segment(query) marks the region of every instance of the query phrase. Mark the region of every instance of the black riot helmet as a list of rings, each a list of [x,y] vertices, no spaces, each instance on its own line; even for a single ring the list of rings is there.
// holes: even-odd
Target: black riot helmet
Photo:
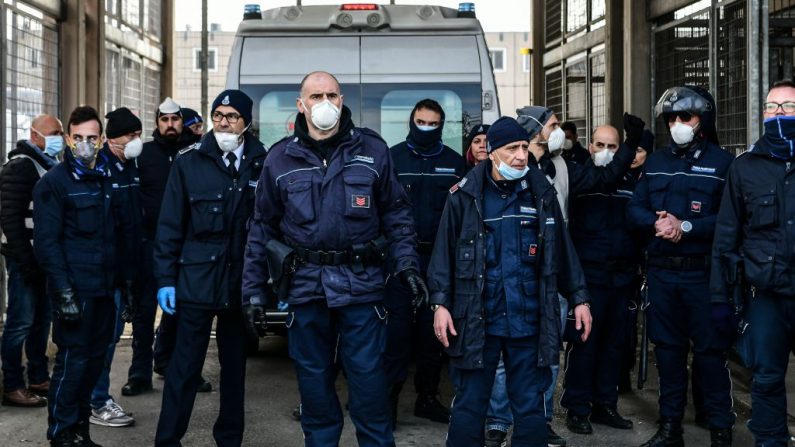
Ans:
[[[667,124],[671,115],[684,113],[700,116],[699,136],[719,146],[716,129],[716,105],[713,97],[707,90],[697,86],[689,85],[669,88],[665,91],[660,98],[655,107],[655,112],[658,117],[662,116]]]

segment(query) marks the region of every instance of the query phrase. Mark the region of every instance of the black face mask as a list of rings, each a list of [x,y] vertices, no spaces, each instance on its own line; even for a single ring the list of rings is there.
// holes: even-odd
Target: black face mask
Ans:
[[[441,145],[443,126],[443,122],[435,129],[427,131],[420,130],[412,119],[410,122],[410,130],[406,140],[415,150],[433,151],[439,149]]]

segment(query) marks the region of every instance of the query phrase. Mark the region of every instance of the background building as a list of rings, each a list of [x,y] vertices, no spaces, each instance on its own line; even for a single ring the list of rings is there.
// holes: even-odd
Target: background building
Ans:
[[[145,134],[150,134],[154,126],[154,111],[162,95],[170,93],[171,84],[170,55],[173,0],[5,0],[0,6],[0,27],[3,31],[1,36],[0,78],[4,87],[0,95],[0,106],[4,111],[3,124],[0,128],[0,162],[19,139],[27,138],[31,119],[41,113],[55,114],[65,122],[74,106],[85,104],[97,107],[101,114],[120,106],[129,107],[142,118]]]
[[[795,0],[533,0],[531,16],[533,33],[532,42],[532,96],[535,102],[543,102],[589,131],[579,133],[583,141],[595,127],[604,123],[621,126],[621,115],[625,109],[639,115],[656,128],[663,122],[651,120],[653,107],[657,99],[668,87],[690,83],[707,88],[715,97],[717,104],[719,137],[722,145],[733,151],[741,151],[759,136],[761,125],[761,106],[768,86],[775,80],[793,77],[793,45],[795,41]],[[657,146],[667,145],[667,133],[660,133]]]
[[[489,51],[498,91],[498,96],[501,113],[505,115],[515,114],[515,109],[529,104],[530,96],[530,55],[522,54],[522,50],[530,48],[530,32],[486,32],[485,36]]]

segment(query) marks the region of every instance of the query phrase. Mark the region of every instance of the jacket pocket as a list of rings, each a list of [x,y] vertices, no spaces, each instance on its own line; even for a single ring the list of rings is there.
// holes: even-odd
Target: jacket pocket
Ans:
[[[776,194],[773,190],[771,193],[759,195],[748,199],[747,206],[750,212],[749,225],[752,229],[758,230],[778,226],[778,210]]]
[[[224,205],[223,194],[220,192],[206,192],[202,193],[194,193],[190,194],[189,199],[191,214],[191,224],[193,235],[200,236],[215,233],[219,233],[224,231]]]
[[[182,254],[178,260],[179,270],[176,291],[178,300],[195,303],[211,304],[217,301],[223,280],[224,267],[226,262],[226,247],[223,245],[187,242],[184,247]]]
[[[464,341],[467,335],[467,323],[468,317],[467,313],[472,299],[466,296],[457,296],[453,304],[451,311],[451,315],[453,322],[453,326],[458,335],[452,337],[448,332],[449,347],[444,350],[451,357],[460,357],[464,355]]]
[[[345,193],[346,201],[345,216],[353,218],[369,218],[375,216],[375,209],[373,201],[373,188],[374,178],[366,175],[345,175],[343,178],[345,185]]]
[[[520,235],[520,258],[523,263],[535,264],[539,254],[538,234],[536,217],[529,217],[527,218],[523,218],[520,222],[520,227],[519,231]]]
[[[752,285],[762,290],[767,290],[772,289],[773,283],[775,256],[772,254],[768,254],[763,250],[752,248],[745,248],[743,253],[745,262],[744,261],[745,276],[748,282]],[[775,245],[770,248],[775,250]]]
[[[665,201],[670,181],[669,176],[661,175],[648,176],[649,196],[649,200],[652,210],[659,210],[666,209]]]
[[[716,195],[715,192],[716,185],[712,182],[699,181],[691,182],[691,187],[689,195],[688,210],[688,217],[695,218],[713,213],[714,201]]]
[[[470,279],[475,277],[475,265],[476,251],[475,236],[471,235],[470,237],[463,237],[458,240],[456,246],[456,278]]]
[[[315,219],[315,208],[313,198],[313,191],[311,178],[308,180],[291,180],[286,186],[287,199],[285,203],[285,213],[287,218],[299,225],[308,223]]]
[[[76,227],[77,232],[83,234],[94,234],[100,230],[100,226],[103,220],[102,217],[103,201],[101,195],[93,196],[86,195],[84,196],[73,197],[74,208]]]

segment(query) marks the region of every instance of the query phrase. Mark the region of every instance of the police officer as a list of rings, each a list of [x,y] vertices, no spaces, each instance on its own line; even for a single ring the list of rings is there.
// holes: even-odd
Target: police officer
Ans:
[[[589,339],[585,342],[570,339],[567,348],[567,363],[561,405],[567,409],[567,426],[573,433],[592,434],[591,422],[622,429],[631,429],[633,425],[631,421],[622,417],[617,410],[617,391],[621,358],[624,340],[628,304],[634,296],[640,262],[638,242],[626,224],[625,209],[634,189],[635,179],[628,171],[615,186],[601,187],[578,191],[577,195],[572,197],[570,222],[571,236],[586,277],[594,322],[593,330]],[[598,127],[592,135],[589,151],[596,166],[604,166],[611,161],[620,144],[618,129],[607,125]]]
[[[563,149],[561,156],[568,162],[578,164],[582,164],[591,158],[591,153],[581,145],[578,138],[578,130],[575,122],[570,121],[566,121],[560,124],[560,128],[565,134],[565,139]]]
[[[155,446],[178,446],[187,429],[195,397],[201,382],[201,372],[210,338],[213,321],[217,317],[216,336],[220,366],[220,409],[212,432],[218,446],[241,446],[244,424],[244,391],[246,356],[245,334],[240,299],[244,249],[247,235],[246,223],[253,213],[255,188],[266,154],[262,144],[250,131],[252,120],[252,100],[240,90],[224,90],[213,102],[211,110],[213,129],[199,146],[185,149],[175,161],[167,184],[157,230],[155,250],[155,276],[159,287],[157,300],[164,313],[176,316],[176,344],[167,370],[162,405],[155,442]]]
[[[464,176],[466,169],[464,158],[442,142],[445,114],[439,103],[431,99],[423,99],[416,104],[409,119],[409,133],[406,140],[390,149],[394,167],[411,203],[418,240],[421,275],[425,275],[448,189]],[[396,421],[398,397],[408,374],[409,357],[413,347],[416,360],[414,383],[417,394],[414,409],[415,416],[443,423],[449,422],[449,410],[437,400],[442,360],[441,346],[435,341],[433,330],[433,314],[427,306],[417,310],[415,315],[412,305],[412,293],[397,278],[391,277],[387,285],[385,306],[390,315],[385,360],[385,366],[390,384],[393,421]]]
[[[764,104],[764,134],[749,150],[737,158],[730,168],[716,223],[712,273],[713,306],[737,306],[747,324],[740,344],[750,348],[750,356],[744,359],[753,372],[751,390],[753,415],[747,426],[755,437],[755,446],[786,447],[788,443],[785,382],[790,353],[794,350],[795,331],[792,322],[795,317],[795,271],[791,243],[793,235],[793,198],[795,193],[792,168],[795,156],[795,83],[788,80],[773,83]],[[754,288],[753,296],[743,297],[744,284]]]
[[[734,340],[718,329],[730,326],[731,311],[727,303],[711,303],[709,287],[709,262],[717,211],[727,172],[733,157],[718,145],[715,123],[715,103],[709,92],[695,85],[667,89],[656,105],[655,111],[667,123],[671,139],[670,147],[650,154],[627,210],[630,225],[652,238],[647,247],[647,267],[648,299],[647,317],[649,338],[655,345],[660,387],[660,419],[658,432],[642,446],[650,447],[683,445],[682,420],[686,403],[688,351],[692,342],[694,351],[693,360],[700,374],[713,447],[731,445],[733,422],[730,375],[725,366],[727,351]]]
[[[107,349],[112,340],[116,311],[113,294],[120,285],[132,280],[131,265],[121,260],[130,259],[134,249],[133,230],[130,224],[118,215],[117,199],[109,172],[109,160],[99,150],[103,143],[102,124],[94,108],[82,106],[75,109],[68,120],[66,141],[70,150],[65,151],[64,161],[47,172],[34,188],[34,252],[47,277],[47,288],[52,298],[53,316],[53,340],[58,347],[49,395],[49,425],[47,436],[53,446],[94,446],[89,436],[90,394],[102,369]]]
[[[138,272],[142,255],[143,232],[141,225],[143,214],[141,205],[139,176],[134,160],[141,152],[143,144],[141,140],[142,122],[127,107],[121,107],[106,114],[107,121],[105,134],[107,141],[100,153],[109,160],[109,168],[112,180],[116,211],[134,231],[135,255],[123,260],[132,266],[134,280],[121,285],[114,295],[117,311],[113,340],[108,347],[103,370],[92,392],[91,399],[92,414],[89,420],[93,424],[112,427],[122,427],[134,424],[134,418],[123,409],[110,394],[110,370],[115,353],[115,349],[126,323],[132,321],[140,301],[140,276]]]
[[[509,399],[514,418],[513,446],[547,446],[547,432],[545,428],[544,393],[551,381],[550,365],[557,363],[560,340],[560,313],[558,290],[570,299],[582,340],[587,340],[591,324],[585,280],[562,218],[553,187],[539,170],[529,168],[529,135],[512,117],[501,117],[488,130],[490,157],[468,173],[464,179],[452,187],[444,210],[429,269],[435,332],[450,357],[451,375],[456,391],[446,445],[458,447],[481,446],[484,441],[483,426],[498,362],[502,354],[505,363]],[[530,144],[539,144],[540,136],[537,130]]]
[[[203,127],[204,123],[203,119],[200,114],[193,109],[185,107],[182,107],[181,109],[183,121],[183,126],[190,129],[194,134],[200,137],[204,135],[204,131]]]
[[[143,258],[140,271],[141,277],[140,285],[142,298],[132,323],[133,328],[132,357],[127,383],[122,387],[122,394],[126,396],[135,396],[152,389],[154,324],[157,307],[156,295],[157,291],[153,270],[153,243],[164,192],[171,166],[179,151],[197,142],[199,138],[189,129],[184,127],[180,107],[168,96],[158,107],[156,114],[156,128],[152,134],[153,140],[144,144],[140,156],[136,158],[135,163],[139,174],[141,201],[143,209],[143,236],[145,240],[142,244]],[[164,314],[161,318],[161,330],[156,349],[159,355],[154,368],[163,375],[173,348],[174,336],[174,325],[170,316]]]
[[[466,138],[463,146],[466,154],[465,156],[468,167],[472,168],[489,157],[486,149],[487,145],[486,135],[490,126],[486,124],[482,124],[472,128]]]
[[[397,276],[411,289],[418,302],[427,301],[427,290],[419,272],[415,233],[410,204],[396,175],[386,143],[372,130],[354,127],[349,109],[344,106],[339,84],[332,74],[313,71],[301,81],[294,135],[275,144],[271,149],[260,179],[246,257],[243,295],[250,331],[254,332],[264,313],[263,303],[268,279],[278,282],[289,281],[289,288],[283,292],[291,310],[288,318],[290,355],[295,360],[302,405],[301,422],[306,446],[338,445],[342,430],[343,417],[335,389],[337,370],[334,359],[338,355],[349,385],[349,410],[361,446],[394,446],[386,373],[383,366],[383,354],[386,343],[386,315],[383,305],[386,271]],[[295,256],[290,278],[269,277],[266,247],[287,246]],[[385,249],[390,255],[388,269],[382,264]]]

